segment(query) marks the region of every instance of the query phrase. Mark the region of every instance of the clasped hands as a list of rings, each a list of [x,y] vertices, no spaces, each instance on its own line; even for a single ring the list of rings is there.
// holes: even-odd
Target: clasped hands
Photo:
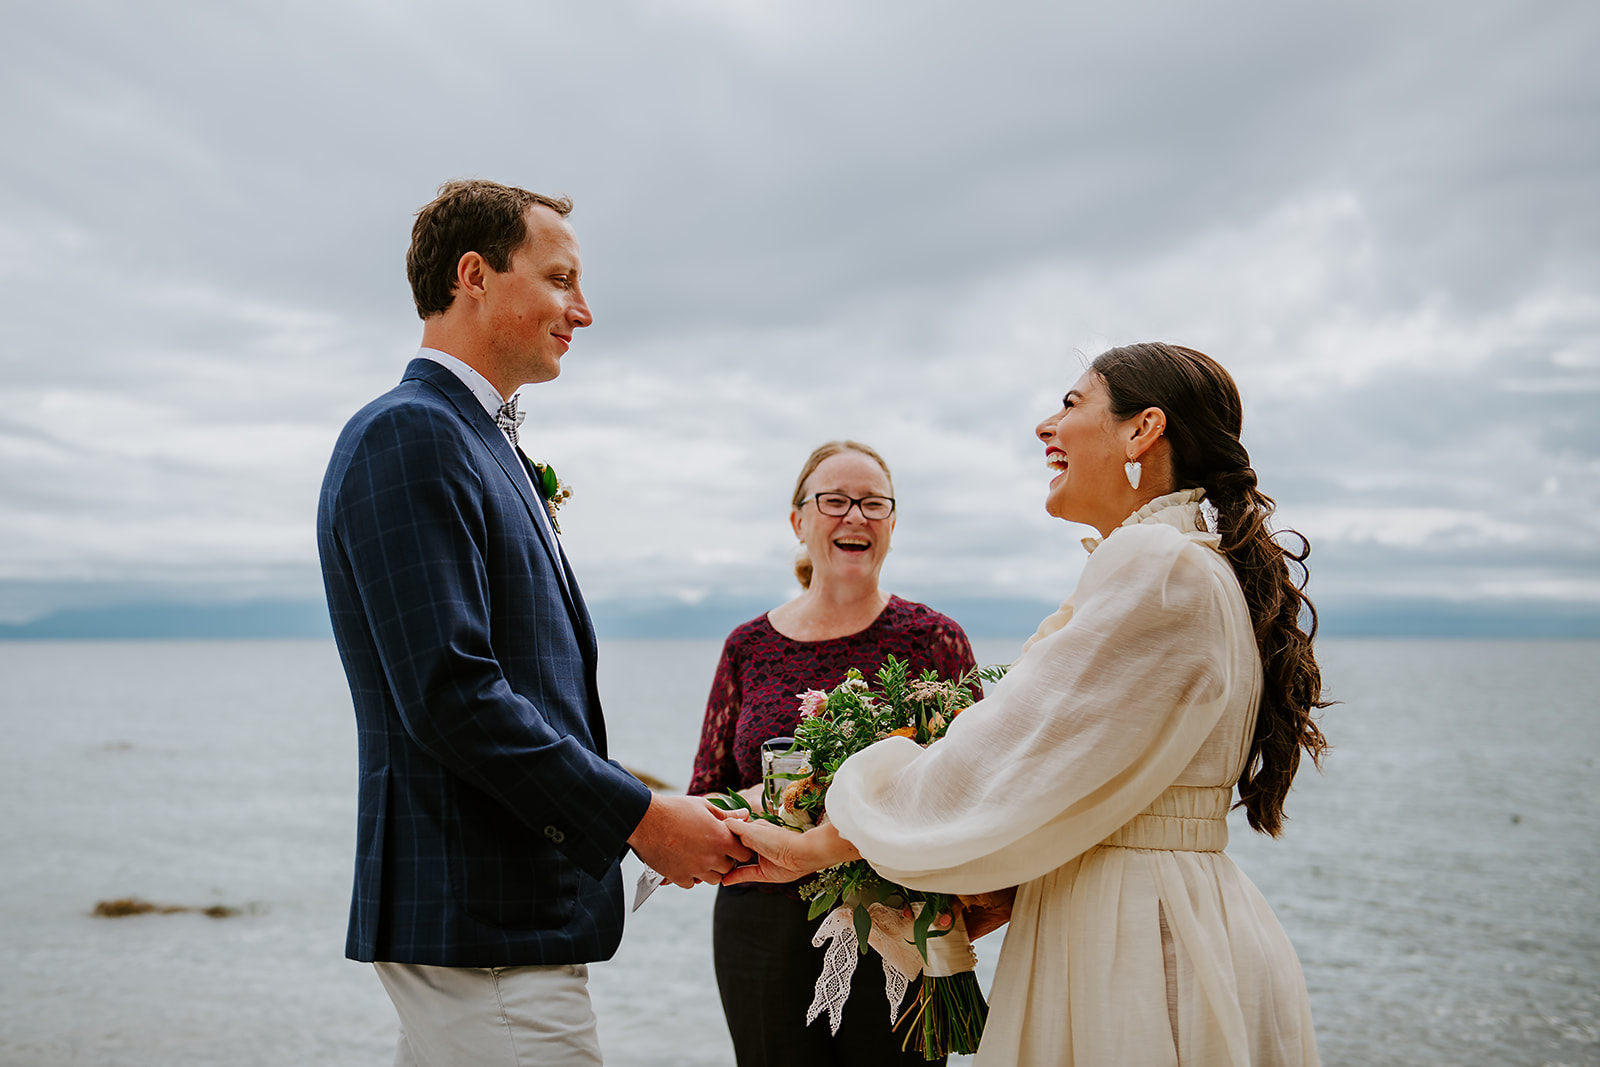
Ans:
[[[753,858],[753,854],[730,830],[729,813],[719,810],[702,797],[677,795],[653,794],[645,814],[627,842],[640,859],[668,881],[687,889],[699,882],[720,883],[729,872]]]
[[[829,821],[800,834],[764,821],[748,821],[744,811],[723,811],[702,797],[653,795],[650,806],[628,843],[642,860],[668,881],[686,889],[699,882],[732,885],[754,882],[792,882],[821,870],[862,858],[858,850]],[[968,936],[975,939],[1009,921],[1014,888],[964,902],[963,910]],[[938,926],[949,926],[950,919],[942,916]]]
[[[763,821],[746,821],[742,818],[729,821],[728,828],[756,854],[755,862],[737,867],[723,878],[723,884],[732,885],[747,882],[790,882],[830,867],[862,858],[860,852],[828,821],[799,834]],[[963,916],[968,937],[975,940],[1009,921],[1016,890],[1011,888],[960,900],[956,906]],[[953,925],[953,912],[935,919],[935,927],[944,929]]]
[[[801,835],[764,822],[747,822],[744,811],[723,811],[702,797],[656,794],[628,842],[640,859],[671,883],[687,889],[698,882],[730,885],[756,881],[788,882],[861,856],[829,823]]]

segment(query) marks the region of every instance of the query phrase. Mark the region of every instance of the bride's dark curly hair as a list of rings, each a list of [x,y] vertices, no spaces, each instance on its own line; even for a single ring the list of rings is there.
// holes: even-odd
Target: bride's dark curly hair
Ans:
[[[1283,805],[1304,750],[1318,766],[1328,745],[1311,713],[1329,704],[1321,699],[1321,675],[1311,647],[1318,623],[1314,607],[1304,593],[1310,544],[1299,532],[1285,530],[1299,540],[1298,552],[1281,546],[1267,524],[1276,503],[1257,488],[1257,478],[1241,440],[1242,407],[1236,384],[1226,370],[1201,352],[1167,343],[1141,343],[1109,349],[1091,363],[1107,388],[1114,416],[1123,421],[1153,406],[1168,417],[1164,433],[1171,450],[1175,490],[1202,487],[1216,512],[1222,550],[1232,564],[1249,608],[1264,670],[1264,687],[1248,759],[1237,787],[1251,827],[1274,837],[1281,832]],[[1299,568],[1298,583],[1290,569]],[[1302,614],[1310,628],[1301,628]]]

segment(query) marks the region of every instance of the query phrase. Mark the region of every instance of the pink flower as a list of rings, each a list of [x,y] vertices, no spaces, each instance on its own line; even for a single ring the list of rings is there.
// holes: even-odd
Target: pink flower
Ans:
[[[801,717],[813,717],[819,714],[826,706],[829,694],[825,691],[812,689],[798,695],[801,703]]]

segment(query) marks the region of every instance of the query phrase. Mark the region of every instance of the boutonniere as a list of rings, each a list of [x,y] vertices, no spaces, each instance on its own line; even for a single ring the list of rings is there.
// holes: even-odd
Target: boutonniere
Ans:
[[[551,465],[528,458],[535,474],[537,486],[545,501],[552,528],[558,535],[561,531],[557,516],[560,507],[572,494],[570,487],[560,479]]]

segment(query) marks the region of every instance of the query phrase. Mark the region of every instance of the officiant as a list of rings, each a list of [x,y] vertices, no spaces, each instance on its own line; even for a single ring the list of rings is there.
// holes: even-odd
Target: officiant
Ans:
[[[930,608],[885,592],[879,578],[896,524],[896,506],[890,468],[868,445],[846,440],[826,442],[809,455],[794,486],[789,521],[799,544],[794,573],[802,589],[795,598],[734,629],[727,639],[711,686],[690,794],[741,791],[757,805],[762,780],[761,745],[771,738],[792,735],[799,718],[799,692],[835,687],[852,667],[871,677],[890,654],[908,663],[912,677],[929,668],[945,679],[958,678],[976,666],[970,644],[958,623]],[[826,1015],[807,1026],[805,1018],[822,965],[823,951],[810,943],[817,926],[794,884],[729,887],[718,891],[714,919],[714,959],[722,1003],[740,1067],[926,1065],[921,1053],[902,1051],[902,1036],[892,1032],[879,956],[863,959],[837,1034],[831,1034]],[[919,989],[913,982],[904,1001],[911,1004]]]

